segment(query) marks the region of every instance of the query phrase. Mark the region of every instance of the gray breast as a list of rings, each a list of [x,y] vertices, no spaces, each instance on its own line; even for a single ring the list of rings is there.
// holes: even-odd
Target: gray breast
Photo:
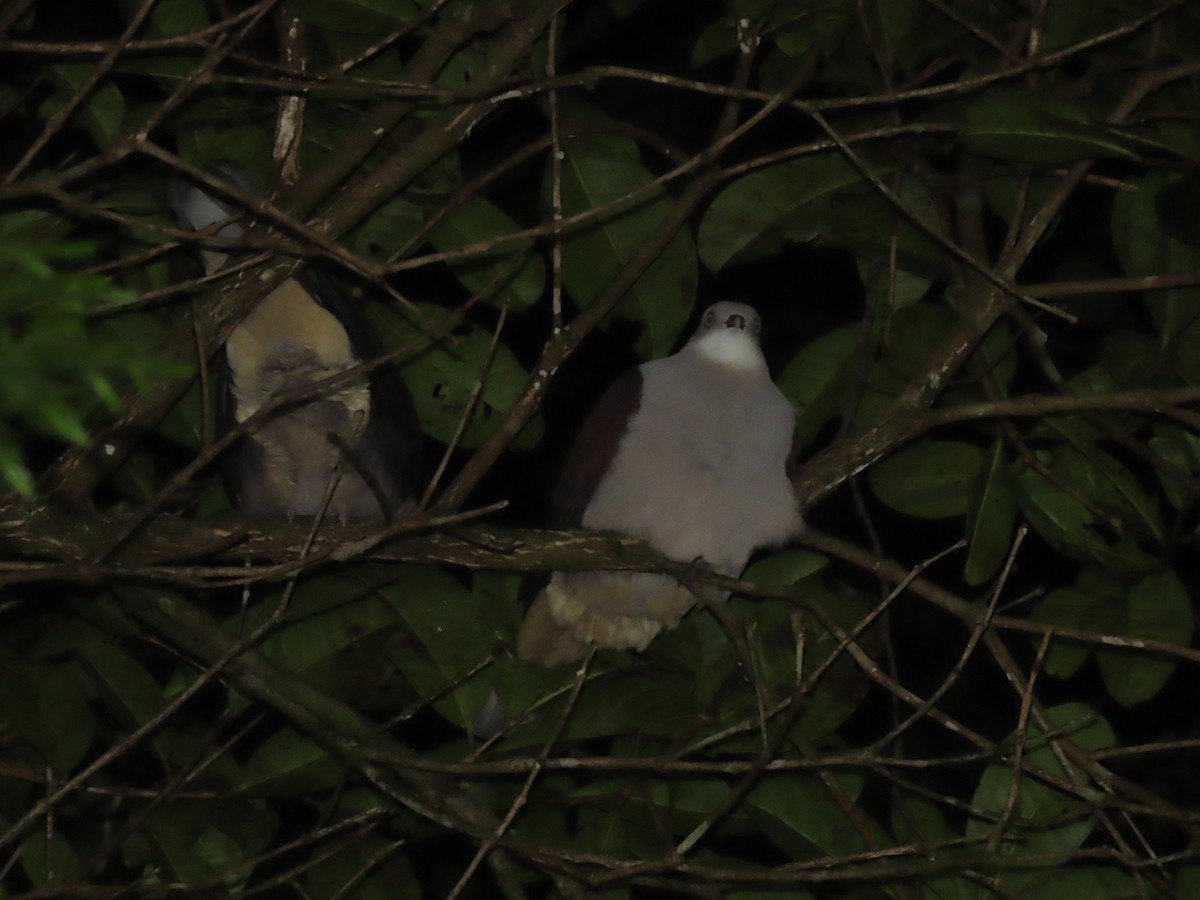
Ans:
[[[682,562],[700,558],[720,571],[737,575],[756,548],[783,542],[799,530],[801,522],[786,470],[794,425],[793,410],[764,371],[735,371],[683,354],[642,365],[642,404],[631,420],[606,476],[599,484],[582,521],[588,528],[614,528],[646,538],[667,555]]]

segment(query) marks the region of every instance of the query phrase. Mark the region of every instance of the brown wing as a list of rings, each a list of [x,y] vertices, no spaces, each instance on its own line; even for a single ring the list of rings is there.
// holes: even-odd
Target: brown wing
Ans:
[[[355,448],[358,463],[377,481],[376,487],[382,490],[392,513],[404,500],[415,498],[418,502],[423,487],[422,466],[423,436],[412,397],[395,363],[373,369],[369,379],[372,413],[366,429]],[[385,348],[367,320],[361,305],[337,282],[305,272],[296,277],[319,304],[333,315],[346,331],[356,358],[365,361],[384,355]]]
[[[642,376],[639,368],[633,368],[616,380],[602,396],[583,424],[567,456],[551,499],[551,521],[557,527],[578,526],[597,486],[607,471],[630,420],[640,407],[642,388]]]

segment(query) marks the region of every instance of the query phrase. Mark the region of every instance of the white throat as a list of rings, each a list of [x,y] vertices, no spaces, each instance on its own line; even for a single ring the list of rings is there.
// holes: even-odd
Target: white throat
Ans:
[[[766,362],[758,345],[751,335],[738,328],[719,328],[706,333],[690,342],[687,349],[709,361],[732,369],[744,371],[766,371]]]

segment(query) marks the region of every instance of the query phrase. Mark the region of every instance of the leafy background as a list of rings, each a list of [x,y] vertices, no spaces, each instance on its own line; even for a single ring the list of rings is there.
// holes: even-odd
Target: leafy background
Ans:
[[[257,0],[16,0],[0,8],[0,172],[0,479],[0,889],[4,896],[563,897],[1191,897],[1199,894],[1195,602],[1200,484],[1200,5],[1192,0],[702,0]],[[624,367],[673,351],[706,304],[723,296],[750,300],[764,313],[771,371],[797,410],[798,494],[812,527],[796,545],[754,560],[725,610],[696,611],[642,654],[601,652],[577,671],[541,671],[508,652],[523,608],[545,571],[567,567],[651,568],[706,579],[627,540],[537,531],[558,462],[589,405]],[[430,458],[427,516],[393,524],[244,522],[231,512],[212,465],[211,374],[230,326],[297,263],[352,288],[415,395]],[[168,178],[233,159],[268,187],[230,275],[201,279],[193,236],[176,230],[163,197]],[[482,720],[505,723],[484,741]]]

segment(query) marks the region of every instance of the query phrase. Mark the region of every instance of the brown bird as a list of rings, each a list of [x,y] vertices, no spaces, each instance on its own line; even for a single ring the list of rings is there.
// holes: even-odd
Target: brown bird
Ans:
[[[383,366],[347,384],[279,409],[250,436],[238,442],[222,459],[224,481],[236,508],[252,516],[314,515],[317,511],[340,458],[339,478],[326,513],[346,517],[387,517],[413,507],[420,476],[421,433],[412,400],[400,375],[393,367]],[[225,344],[217,428],[224,433],[244,422],[272,398],[321,380],[382,354],[383,350],[356,303],[337,286],[300,274],[282,283],[239,323]],[[182,226],[197,231],[228,219],[237,209],[190,182],[175,178],[168,187],[168,200]],[[230,163],[213,167],[213,173],[250,194],[256,192],[248,174]],[[225,266],[226,254],[206,248],[202,253],[206,270],[210,274]],[[218,231],[220,237],[241,237],[242,226],[231,222]]]

